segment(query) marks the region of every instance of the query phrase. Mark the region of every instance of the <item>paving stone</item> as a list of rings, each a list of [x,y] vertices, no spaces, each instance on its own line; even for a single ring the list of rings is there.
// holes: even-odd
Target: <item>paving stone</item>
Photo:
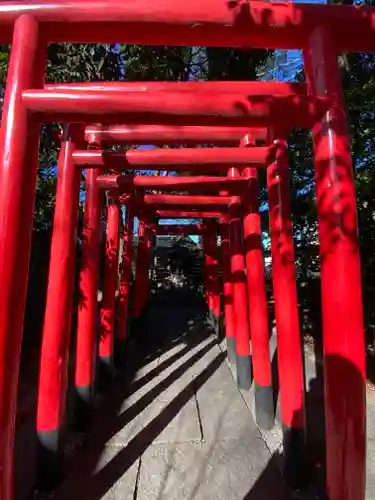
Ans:
[[[367,436],[368,440],[373,441],[375,446],[375,394],[373,390],[372,391],[368,389],[367,394]]]
[[[187,348],[187,343],[184,343],[183,340],[179,339],[178,341],[167,350],[165,350],[160,353],[159,360],[160,363],[169,359],[170,358],[175,358],[179,357],[181,352],[183,353]]]
[[[304,368],[305,380],[306,387],[308,387],[311,381],[317,377],[317,367],[316,365],[314,351],[313,353],[312,347],[308,346],[305,346],[304,351],[304,358],[305,364]]]
[[[133,499],[136,488],[140,461],[140,455],[135,454],[131,454],[127,448],[121,447],[106,446],[102,448],[91,447],[80,452],[72,465],[72,470],[67,479],[62,486],[56,493],[56,500],[100,500],[106,500]]]
[[[190,377],[195,380],[203,375],[207,370],[210,371],[210,367],[214,365],[216,366],[218,360],[222,360],[220,364],[224,364],[226,358],[225,354],[220,349],[215,342],[211,349],[207,350],[201,358],[190,368],[189,373]],[[209,380],[211,379],[212,375],[210,375]]]
[[[276,412],[275,423],[272,429],[268,430],[258,428],[259,432],[266,443],[268,447],[272,453],[276,452],[280,454],[282,450],[282,445],[283,437],[281,424],[280,405],[279,399],[278,401]],[[256,426],[255,407],[254,387],[253,385],[249,391],[240,391],[240,392],[251,415]],[[232,373],[234,379],[235,377],[235,369],[231,367]]]
[[[130,421],[128,421],[127,412],[132,412],[132,408],[129,408],[119,415],[112,427],[112,436],[108,441],[109,444],[125,445],[135,438],[142,440],[142,442],[153,443],[164,442],[176,443],[194,441],[199,441],[202,439],[196,401],[194,393],[191,388],[184,393],[177,392],[174,396],[171,392],[168,399],[158,396],[146,406]]]
[[[146,451],[142,457],[137,495],[137,500],[208,500],[215,499],[232,500],[245,499],[259,500],[263,499],[282,500],[290,498],[289,493],[280,474],[270,460],[270,455],[262,440],[243,437],[239,439],[219,441],[215,443],[188,444],[173,446],[155,446]]]
[[[191,377],[186,370],[182,369],[178,371],[179,376],[175,381],[173,373],[166,377],[164,372],[139,387],[134,393],[129,396],[125,393],[123,402],[119,404],[119,408],[111,412],[112,416],[108,419],[104,416],[102,420],[91,433],[93,441],[99,442],[125,445],[138,435],[151,421],[156,421],[157,425],[153,425],[153,428],[160,427],[160,436],[155,434],[155,440],[164,442],[168,440],[182,442],[201,439],[201,435],[196,402]],[[111,411],[109,406],[106,411]],[[129,391],[133,390],[130,385]]]
[[[213,352],[218,353],[219,349],[214,338],[210,336],[206,338],[201,339],[200,342],[190,346],[185,344],[172,356],[167,357],[163,356],[160,357],[160,366],[167,366],[163,371],[164,376],[167,376],[179,368],[183,366],[189,367],[195,366],[204,358],[205,358],[208,352]],[[172,359],[174,360],[173,364],[168,365],[168,361]]]
[[[136,487],[138,473],[140,465],[140,458],[137,458],[134,462],[119,478],[102,497],[103,500],[109,500],[132,499],[134,495]],[[100,476],[100,472],[104,470],[105,467],[110,465],[111,461],[118,457],[119,463],[121,460],[121,456],[126,454],[127,452],[126,448],[122,448],[110,446],[106,446],[103,452],[95,469],[95,474]]]
[[[136,404],[139,406],[149,404],[146,402],[158,398],[164,401],[169,401],[174,398],[178,394],[186,390],[187,386],[211,364],[221,353],[216,344],[212,346],[212,341],[203,341],[201,345],[196,346],[192,351],[183,351],[184,355],[180,358],[172,359],[172,364],[168,364],[169,359],[163,361],[156,367],[138,379],[131,382],[128,388],[124,393],[124,398],[119,408],[119,414]]]
[[[144,365],[137,369],[132,378],[133,381],[139,380],[141,378],[156,368],[157,368],[159,361],[159,356],[158,356],[154,359],[150,360],[150,361],[145,363]]]
[[[124,410],[148,395],[156,394],[166,400],[170,398],[171,393],[173,397],[184,389],[199,370],[196,366],[206,354],[217,346],[212,346],[212,339],[208,339],[190,349],[185,345],[171,356],[161,361],[140,376],[130,382],[126,396],[121,406],[120,411]],[[204,361],[204,365],[209,362],[207,356]],[[216,356],[218,351],[214,351]],[[181,351],[181,356],[178,355]]]
[[[191,399],[177,415],[153,441],[155,443],[173,443],[198,442],[202,441],[203,438],[200,425],[196,401]],[[170,418],[167,411],[163,417],[166,422]],[[171,411],[174,412],[173,408]]]
[[[202,387],[197,390],[197,397],[201,421],[203,429],[203,437],[205,441],[211,442],[220,439],[233,438],[247,433],[259,436],[255,423],[232,379],[230,372],[226,364],[223,364],[207,381]]]
[[[206,351],[203,356],[197,353],[170,373],[163,377],[162,375],[157,379],[160,396],[158,395],[161,400],[168,401],[176,397],[177,394],[184,393],[188,390],[192,390],[195,386],[195,382],[200,383],[200,380],[205,380],[206,377],[210,378],[211,371],[217,369],[215,368],[221,361],[222,354],[216,346]]]
[[[260,434],[266,443],[271,452],[280,456],[282,449],[282,437],[280,398],[277,398],[277,403],[275,419],[275,424],[273,428],[269,430],[259,429]],[[256,425],[255,416],[255,408],[254,385],[253,383],[249,391],[239,391],[253,419],[254,425]],[[276,332],[273,328],[273,333],[270,339],[270,349],[271,361],[273,356],[277,356],[276,347]],[[233,386],[237,388],[236,381],[236,367],[226,362],[226,365],[231,375]],[[278,464],[280,461],[278,458]]]
[[[205,339],[199,344],[195,345],[191,348],[183,344],[176,345],[171,355],[160,359],[156,365],[151,366],[149,370],[141,372],[129,383],[128,394],[121,407],[122,411],[129,407],[149,393],[156,392],[160,387],[160,396],[168,401],[170,392],[173,396],[186,388],[186,386],[199,371],[204,368],[209,361],[209,357],[205,357],[202,365],[202,358],[210,351],[215,352],[215,355],[219,352],[216,345],[213,346],[213,339]],[[211,359],[215,356],[212,353]]]
[[[375,417],[375,400],[374,393],[369,390],[367,392],[367,463],[366,486],[366,500],[375,500],[375,425],[374,421]]]
[[[117,389],[116,398],[108,400],[107,416],[100,417],[89,434],[88,448],[77,456],[68,478],[58,493],[57,500],[222,500],[286,500],[292,498],[279,472],[282,437],[279,418],[273,430],[259,432],[253,418],[254,408],[253,391],[237,391],[235,369],[230,370],[225,360],[225,342],[220,346],[212,344],[213,337],[204,331],[204,325],[194,311],[181,310],[177,307],[172,310],[149,310],[150,341],[157,349],[145,343],[142,348],[149,353],[149,358],[135,360],[134,366],[139,365],[126,385]],[[375,500],[375,396],[371,394],[368,401],[368,448],[366,500]],[[307,355],[307,382],[316,378],[314,362]],[[271,353],[276,352],[275,328],[270,340]]]
[[[191,385],[192,381],[210,367],[210,365],[221,353],[216,345],[206,344],[208,345],[202,345],[200,349],[193,352],[182,360],[180,360],[172,366],[165,370],[158,376],[156,381],[162,390],[160,393],[160,397],[167,400],[179,393],[184,391],[189,384]]]

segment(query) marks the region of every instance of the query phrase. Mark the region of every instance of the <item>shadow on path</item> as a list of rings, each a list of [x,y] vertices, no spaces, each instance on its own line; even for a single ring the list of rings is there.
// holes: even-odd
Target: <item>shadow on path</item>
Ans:
[[[161,296],[156,295],[150,305],[139,331],[134,333],[129,340],[126,371],[119,378],[113,391],[103,399],[102,406],[92,427],[85,436],[82,447],[75,455],[68,466],[65,481],[53,497],[58,500],[138,499],[137,489],[141,458],[161,434],[198,392],[223,366],[227,354],[217,349],[217,353],[213,352],[216,342],[214,337],[206,327],[204,321],[205,313],[193,297],[193,307],[188,305],[186,291],[182,302],[178,302],[177,289],[169,292],[170,302],[166,293]],[[270,455],[263,442],[261,446],[269,455],[269,459],[263,459],[262,468],[251,472],[257,476],[248,484],[254,484],[248,492],[237,497],[235,490],[229,500],[291,500],[292,496],[281,475],[277,465],[280,460],[279,454]],[[111,444],[111,439],[138,418],[150,405],[177,381],[183,378],[186,373],[207,354],[211,353],[206,365],[185,384],[178,389],[154,417],[135,433],[130,432],[122,444]],[[158,500],[209,500],[207,494],[202,493],[202,485],[207,488],[207,470],[212,449],[216,444],[216,440],[205,447],[203,441],[201,453],[207,453],[200,462],[202,470],[195,479],[196,483],[189,495],[171,495],[164,491],[169,476],[164,477],[161,493],[151,497]],[[133,467],[137,469],[131,496],[116,496],[111,490]],[[261,440],[259,432],[251,428],[251,415],[249,414],[249,431],[254,442],[255,451]],[[98,468],[104,452],[111,445],[116,453]],[[225,453],[236,455],[236,448],[240,443],[232,438],[231,447],[223,448]],[[222,473],[231,475],[232,471],[225,470],[225,456]],[[129,408],[123,405],[127,400],[131,400]],[[216,470],[217,477],[221,475],[221,470]]]

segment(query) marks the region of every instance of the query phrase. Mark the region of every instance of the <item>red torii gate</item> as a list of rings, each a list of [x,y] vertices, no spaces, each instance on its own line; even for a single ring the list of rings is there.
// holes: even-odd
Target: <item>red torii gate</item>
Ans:
[[[159,224],[154,227],[154,231],[157,236],[177,236],[202,235],[203,228],[201,224]]]
[[[173,210],[156,210],[155,213],[156,216],[161,218],[186,219],[196,219],[194,218],[203,219],[219,219],[223,214],[225,210],[221,211],[216,211],[218,212],[212,211],[208,212],[196,210],[186,211],[179,211],[177,212]]]
[[[327,490],[331,500],[356,500],[364,498],[365,426],[365,369],[360,267],[352,166],[336,56],[339,51],[375,51],[375,10],[370,7],[278,3],[257,1],[230,5],[215,0],[175,3],[165,0],[152,5],[144,0],[134,3],[120,3],[115,0],[82,2],[57,0],[51,9],[50,2],[41,0],[37,5],[20,1],[0,3],[0,40],[12,45],[0,140],[1,195],[0,200],[0,278],[3,290],[0,299],[0,407],[2,443],[0,450],[0,496],[5,500],[12,500],[12,470],[10,456],[13,452],[13,426],[16,404],[16,392],[25,297],[36,174],[39,126],[41,120],[52,120],[112,121],[132,119],[151,124],[207,124],[268,126],[288,105],[288,116],[295,114],[293,126],[301,126],[303,113],[308,111],[309,123],[313,127],[320,243],[325,367],[327,449]],[[234,94],[219,99],[205,94],[203,107],[198,110],[195,96],[184,97],[185,105],[174,106],[177,97],[164,92],[165,109],[158,114],[158,99],[152,93],[137,97],[116,93],[108,95],[100,91],[71,91],[43,90],[45,63],[45,44],[54,41],[161,44],[166,45],[257,47],[266,48],[303,48],[309,99],[301,107],[289,98],[276,98],[273,103],[255,102]],[[75,179],[68,153],[73,146],[71,140],[64,145],[66,156],[65,167]],[[77,192],[64,192],[66,180],[62,174],[61,198],[69,203]],[[273,175],[269,174],[275,202],[280,200],[280,190]],[[301,419],[302,393],[299,404],[293,400],[295,418]],[[65,223],[68,217],[62,210],[55,215],[56,222]],[[73,240],[74,224],[68,223],[69,246]],[[55,445],[56,435],[47,427],[51,446]],[[67,204],[73,223],[75,219],[74,203]],[[232,109],[235,101],[243,105],[242,111]],[[66,296],[70,295],[71,283],[65,283]],[[84,139],[83,132],[73,140],[78,143]],[[57,254],[50,262],[60,266]],[[55,318],[63,324],[67,317]],[[62,367],[67,364],[64,358],[59,360]]]
[[[230,166],[237,165],[242,168],[250,164],[261,168],[265,168],[274,161],[278,147],[272,146],[268,147],[260,147],[249,149],[232,148],[164,149],[117,151],[75,151],[73,157],[75,165],[85,168],[99,168],[109,170],[117,170],[121,171],[127,169],[150,170],[150,168],[169,171],[184,170],[198,172],[205,171],[226,172]]]
[[[239,194],[245,190],[249,183],[249,179],[244,177],[240,178],[231,178],[215,176],[189,176],[179,177],[171,176],[167,177],[151,176],[136,176],[114,175],[101,175],[96,179],[100,188],[117,189],[122,193],[131,192],[136,188],[150,190],[176,191],[187,190],[192,193],[196,192],[199,193],[207,191],[217,192],[223,189],[233,194]]]
[[[147,145],[151,144],[158,145],[165,145],[163,144],[176,145],[182,144],[189,145],[197,145],[205,143],[209,143],[215,138],[214,143],[229,146],[237,146],[239,142],[248,132],[248,127],[242,127],[172,126],[148,125],[142,125],[95,127],[86,127],[86,139],[90,141],[90,137],[93,135],[99,139],[101,145],[112,144],[114,143],[122,145],[127,144]],[[266,136],[266,131],[263,127],[258,129],[252,128],[252,135],[259,141],[265,140]]]
[[[21,14],[30,16],[43,26],[43,41],[55,42],[122,43],[188,46],[241,47],[292,49],[308,47],[311,42],[311,37],[324,19],[324,27],[335,42],[335,51],[373,51],[375,43],[373,28],[375,15],[373,9],[367,6],[352,7],[348,6],[305,4],[262,2],[239,3],[233,6],[211,0],[202,5],[196,0],[186,5],[172,5],[169,0],[164,0],[151,9],[147,0],[133,4],[120,4],[115,0],[109,0],[105,5],[95,0],[78,4],[73,0],[55,3],[52,11],[47,0],[40,1],[37,9],[32,5],[19,0],[15,2],[2,2],[0,14],[1,43],[11,42],[14,25]],[[266,21],[272,18],[272,23]]]

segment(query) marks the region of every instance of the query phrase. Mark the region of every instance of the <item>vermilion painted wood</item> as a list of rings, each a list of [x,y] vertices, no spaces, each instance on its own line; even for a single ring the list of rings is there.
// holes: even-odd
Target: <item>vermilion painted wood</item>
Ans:
[[[251,168],[247,168],[241,173],[250,179],[249,188],[243,196],[243,217],[246,270],[250,317],[251,338],[253,347],[252,356],[252,360],[254,372],[254,380],[259,384],[263,386],[270,386],[272,382],[271,377],[271,367],[270,362],[269,339],[268,311],[264,275],[264,268],[263,257],[261,224],[259,212],[259,189],[256,170]]]
[[[165,206],[175,206],[173,205],[181,206],[181,205],[185,206],[204,207],[208,209],[214,206],[226,207],[231,203],[232,197],[228,196],[216,196],[194,195],[163,194],[162,194],[146,194],[134,197],[135,204],[143,205],[152,207],[160,205]]]
[[[198,210],[204,208],[205,211],[217,211],[222,209],[227,210],[232,198],[228,196],[215,196],[183,195],[161,194],[146,194],[142,196],[140,195],[134,198],[134,204],[140,208],[147,207],[154,210],[174,207],[173,208],[174,210],[179,211],[187,209],[192,210]]]
[[[231,276],[230,246],[229,235],[229,218],[228,214],[220,216],[220,223],[221,255],[222,276],[223,286],[224,317],[225,321],[225,332],[227,343],[228,360],[232,363],[235,362],[235,314],[233,298],[233,288]]]
[[[13,456],[13,429],[22,322],[24,309],[36,174],[37,138],[36,121],[25,111],[24,102],[35,112],[47,112],[49,120],[92,121],[133,119],[135,123],[251,126],[284,125],[287,118],[292,126],[309,126],[313,119],[317,172],[317,189],[322,261],[323,314],[326,356],[327,438],[327,480],[331,499],[362,500],[364,496],[364,355],[359,253],[356,230],[355,201],[345,119],[343,115],[335,53],[349,50],[375,51],[375,9],[370,7],[262,2],[220,2],[216,0],[181,2],[167,0],[127,2],[119,1],[40,0],[39,2],[0,2],[0,39],[4,44],[13,41],[0,140],[0,171],[2,191],[0,198],[0,280],[2,287],[0,302],[0,408],[2,445],[0,449],[0,498],[12,500],[11,456]],[[301,97],[283,96],[273,100],[248,98],[237,94],[213,95],[207,92],[198,101],[194,95],[148,94],[148,96],[120,95],[116,92],[35,91],[42,83],[42,70],[45,60],[38,52],[39,30],[45,41],[136,43],[168,45],[300,48],[314,49],[310,79],[315,88],[310,101]],[[325,114],[328,94],[331,108]],[[326,31],[318,28],[323,23]],[[165,107],[160,109],[161,98]]]
[[[151,222],[149,217],[146,222],[146,238],[145,259],[144,282],[144,286],[142,286],[142,310],[146,307],[149,296],[150,286],[150,272],[151,258],[153,250],[154,240],[154,233]]]
[[[118,193],[132,192],[133,188],[150,189],[157,189],[165,192],[172,191],[189,191],[190,193],[209,192],[215,193],[222,189],[228,190],[231,194],[240,194],[246,187],[249,181],[245,178],[230,178],[215,176],[182,176],[184,177],[170,176],[163,177],[157,176],[137,176],[115,175],[103,175],[98,178],[99,187],[107,189],[117,189]]]
[[[45,84],[44,89],[50,91],[91,91],[132,93],[163,92],[173,92],[192,93],[196,94],[202,92],[221,94],[226,93],[239,93],[251,96],[273,95],[296,96],[306,96],[306,86],[302,83],[292,83],[272,81],[186,81],[182,82],[160,81],[130,82],[126,81],[119,82],[82,82],[51,84]],[[199,130],[202,127],[195,127]]]
[[[201,236],[200,241],[203,253],[203,276],[204,294],[206,302],[208,312],[209,316],[212,308],[210,289],[209,273],[208,260],[208,243],[209,245],[207,229],[205,225]]]
[[[149,253],[150,239],[151,235],[149,230],[150,223],[149,216],[144,213],[139,215],[138,240],[138,245],[136,265],[136,273],[134,285],[133,317],[137,319],[140,315],[145,304],[145,289],[148,289],[149,267]]]
[[[330,104],[325,97],[310,98],[303,95],[288,95],[270,94],[253,96],[243,93],[222,93],[200,92],[198,100],[193,92],[126,92],[106,92],[90,90],[36,90],[30,89],[22,93],[22,99],[26,107],[43,121],[66,122],[136,123],[166,125],[206,125],[264,127],[271,125],[303,127],[310,127],[317,116],[321,116]],[[287,115],[284,109],[288,109]]]
[[[208,317],[212,327],[216,330],[219,326],[220,306],[220,294],[218,261],[216,227],[216,221],[212,220],[205,220],[203,224],[201,241],[203,250],[204,260],[203,267],[204,289],[208,310]]]
[[[155,203],[152,203],[146,206],[152,207],[156,214],[160,211],[165,211],[166,208],[170,209],[173,208],[174,213],[178,215],[179,214],[183,214],[187,211],[196,214],[191,217],[196,218],[202,218],[202,209],[204,209],[204,213],[211,214],[204,218],[217,218],[219,217],[218,213],[228,212],[228,206],[221,203],[217,204],[207,205],[197,205],[199,206],[192,205],[185,201],[181,204],[177,204],[177,201],[172,204],[168,203],[167,204],[159,202]],[[144,205],[141,203],[137,209],[141,209]],[[186,218],[185,216],[182,218]]]
[[[189,218],[197,219],[212,218],[220,218],[223,213],[218,211],[216,212],[193,211],[175,210],[156,210],[156,216],[163,218],[173,218],[177,219],[182,218],[184,219]],[[224,209],[227,207],[223,207]]]
[[[84,214],[83,241],[82,250],[82,260],[79,279],[81,295],[78,310],[77,340],[76,353],[75,379],[76,391],[84,405],[92,406],[93,402],[96,359],[96,350],[98,319],[98,296],[100,253],[100,222],[103,198],[96,181],[98,174],[98,169],[86,171],[86,188]],[[89,147],[98,147],[98,138],[92,135]]]
[[[313,144],[315,156],[315,174],[320,246],[325,393],[326,449],[326,477],[328,497],[333,500],[362,500],[365,496],[366,450],[366,381],[365,352],[361,274],[353,167],[342,93],[340,73],[337,62],[335,39],[326,29],[319,28],[311,35],[309,48],[305,53],[305,68],[310,91],[316,95],[331,95],[334,99],[334,104],[324,117],[313,127]]]
[[[66,424],[66,401],[68,380],[68,364],[75,275],[75,267],[77,247],[77,235],[78,209],[81,177],[72,160],[72,150],[81,147],[84,140],[84,125],[74,124],[66,128],[58,162],[58,173],[56,199],[51,247],[49,276],[41,352],[37,418],[37,429],[40,442],[47,454],[56,454],[62,451],[58,447],[63,445],[60,435],[63,431]],[[55,443],[56,449],[52,448]]]
[[[106,243],[106,253],[104,269],[103,292],[102,304],[100,318],[100,331],[99,356],[105,365],[113,366],[114,342],[115,312],[115,298],[117,287],[118,256],[119,254],[119,221],[120,213],[118,204],[113,202],[108,205],[108,217]]]
[[[131,268],[133,249],[134,214],[134,213],[131,201],[126,208],[125,222],[124,226],[123,247],[122,260],[120,270],[120,293],[119,302],[117,338],[121,341],[127,337],[127,327],[129,307],[131,276]]]
[[[18,377],[28,274],[38,160],[39,140],[39,127],[37,122],[31,118],[21,101],[21,91],[27,87],[42,88],[45,65],[45,47],[40,42],[40,29],[34,18],[24,15],[15,21],[13,38],[8,38],[12,43],[4,102],[0,138],[0,176],[1,180],[0,211],[0,279],[2,290],[0,296],[0,475],[0,499],[5,500],[13,500],[13,468],[14,426],[16,409]]]
[[[197,233],[197,232],[184,231],[180,230],[182,231],[173,231],[158,233],[155,234],[156,237],[165,236],[170,236],[184,238],[194,235],[198,236],[202,233],[201,232]]]
[[[156,227],[155,232],[157,236],[166,235],[182,234],[191,235],[199,235],[202,231],[202,224],[171,224],[165,225],[167,224],[163,224]]]
[[[305,453],[304,441],[305,425],[304,380],[303,362],[299,318],[293,233],[289,195],[290,184],[288,168],[287,145],[286,141],[278,140],[281,146],[277,160],[267,171],[267,178],[272,265],[273,291],[274,295],[277,341],[277,347],[281,409],[284,438],[284,461],[285,473],[291,481],[303,481],[303,468]],[[274,140],[276,133],[271,131],[269,140]]]
[[[0,2],[0,43],[11,43],[12,28],[16,19],[23,14],[33,15],[36,21],[42,23],[42,33],[47,42],[125,43],[161,45],[247,47],[290,49],[307,47],[311,32],[324,21],[325,26],[331,31],[337,51],[373,51],[375,46],[374,32],[375,22],[375,13],[373,7],[363,6],[356,6],[305,4],[254,1],[230,3],[213,0],[202,2],[198,0],[182,3],[169,0],[159,0],[150,5],[148,0],[133,2],[122,2],[118,0],[108,0],[104,2],[97,0],[39,0],[38,4],[23,1]]]
[[[234,309],[235,313],[237,378],[239,387],[243,389],[249,389],[251,381],[251,367],[249,363],[250,357],[250,337],[247,294],[246,277],[242,231],[241,208],[241,199],[238,197],[231,197],[229,208],[229,232],[231,273]],[[228,176],[235,177],[239,175],[238,169],[232,168],[228,172]],[[248,367],[244,367],[248,364]]]
[[[214,220],[204,221],[204,226],[205,256],[205,267],[207,274],[207,286],[209,305],[209,309],[211,314],[211,318],[214,322],[213,326],[218,329],[219,325],[220,311],[220,292],[219,269],[217,237],[217,222]]]
[[[237,146],[239,141],[248,131],[248,127],[210,127],[190,126],[146,125],[122,125],[114,126],[109,125],[99,127],[87,126],[86,131],[86,137],[93,133],[100,137],[100,141],[104,145],[118,144],[125,145],[137,144],[138,145],[180,145],[219,144],[229,146]],[[252,128],[252,135],[258,140],[265,140],[266,136],[266,128]]]
[[[260,167],[265,167],[274,161],[276,153],[276,147],[258,147],[250,151],[242,149],[238,148],[193,148],[171,149],[134,150],[122,151],[77,151],[74,155],[74,160],[78,166],[89,168],[100,168],[108,170],[144,169],[148,170],[152,167],[172,171],[180,170],[201,171],[226,172],[229,165],[235,165],[244,166],[249,164]],[[137,182],[184,182],[181,180],[160,180],[150,179]]]
[[[259,210],[259,187],[256,168],[245,168],[240,174],[249,180],[247,189],[243,193],[242,199],[244,240],[247,286],[252,349],[252,362],[255,387],[255,401],[256,419],[259,426],[270,429],[274,423],[274,409],[269,338],[268,308],[265,283],[262,235],[261,222]],[[247,134],[241,141],[241,147],[254,147],[255,139],[251,134]]]

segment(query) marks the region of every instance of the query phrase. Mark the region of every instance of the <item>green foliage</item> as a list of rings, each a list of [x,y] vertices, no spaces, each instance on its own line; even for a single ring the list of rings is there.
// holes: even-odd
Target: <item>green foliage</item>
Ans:
[[[246,49],[248,50],[218,48],[207,48],[207,80],[246,81],[257,80],[258,69],[262,66],[269,57],[272,51],[258,49],[254,50]]]
[[[194,68],[194,59],[197,57],[195,49],[184,47],[150,46],[128,45],[120,45],[120,51],[122,59],[124,63],[124,78],[129,81],[150,81],[154,80],[161,81],[187,81]]]
[[[375,202],[373,194],[375,190],[375,124],[374,120],[375,98],[375,56],[371,54],[345,54],[339,59],[342,75],[342,81],[346,106],[356,186],[360,244],[363,272],[363,283],[366,324],[368,328],[375,322],[375,314],[372,305],[374,299],[375,283]],[[316,211],[314,169],[312,155],[311,133],[304,131],[293,131],[290,140],[290,158],[292,193],[292,208],[297,256],[302,268],[306,273],[319,270],[317,235],[317,216]],[[321,307],[319,303],[311,303],[311,289],[316,288],[313,282],[305,288],[311,308],[317,310]],[[314,298],[319,300],[319,293]],[[371,333],[369,341],[373,342]]]
[[[113,45],[103,44],[79,44],[65,43],[63,44],[53,44],[49,46],[47,66],[46,72],[47,76],[47,81],[52,82],[98,81],[111,81],[120,79],[121,75],[121,58],[119,53]]]
[[[180,47],[123,45],[87,44],[59,43],[49,45],[46,69],[46,81],[54,83],[88,81],[112,81],[116,80],[143,81],[157,80],[162,81],[183,81],[195,79],[202,80],[209,79],[240,80],[255,79],[257,67],[267,55],[267,51],[249,51]],[[35,229],[44,229],[51,226],[55,201],[56,181],[56,168],[58,145],[55,135],[59,129],[59,124],[43,124],[41,132],[41,141],[35,210]],[[9,58],[9,46],[2,45],[0,49],[0,86],[4,89]]]
[[[107,80],[117,80],[121,78],[122,61],[119,52],[112,45],[101,45],[60,43],[62,44],[51,44],[48,49],[48,54],[46,68],[46,82],[55,82],[94,81]],[[54,210],[56,186],[56,171],[55,167],[57,160],[58,146],[56,135],[60,127],[56,124],[44,124],[41,129],[41,136],[35,208],[35,229],[45,229],[51,225]],[[0,87],[5,87],[9,56],[9,46],[2,45],[0,49]]]

